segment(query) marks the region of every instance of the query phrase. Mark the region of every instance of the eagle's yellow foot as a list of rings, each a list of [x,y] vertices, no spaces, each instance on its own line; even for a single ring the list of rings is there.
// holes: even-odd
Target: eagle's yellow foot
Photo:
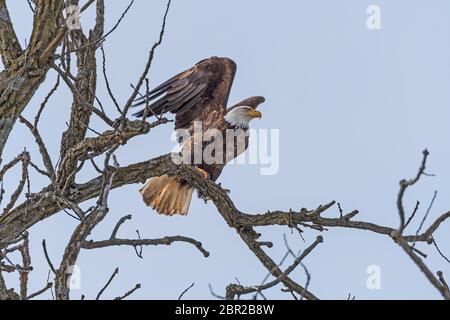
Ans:
[[[205,179],[209,179],[210,178],[210,174],[206,171],[198,167],[196,167],[197,172],[201,174]]]
[[[210,174],[206,171],[198,167],[195,167],[196,171],[202,175],[205,179],[210,179]],[[199,192],[198,193],[198,197],[204,201],[206,204],[210,199],[210,198],[204,195]]]

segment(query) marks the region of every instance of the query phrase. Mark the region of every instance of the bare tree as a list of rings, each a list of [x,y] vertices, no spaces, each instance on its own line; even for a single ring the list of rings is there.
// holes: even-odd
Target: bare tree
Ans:
[[[114,152],[136,136],[149,134],[153,128],[169,123],[163,116],[150,123],[146,118],[133,120],[128,117],[129,108],[141,91],[149,90],[147,78],[156,50],[163,40],[166,22],[171,4],[169,0],[163,18],[158,40],[150,49],[142,74],[133,86],[133,90],[124,105],[120,105],[109,84],[106,69],[104,43],[109,35],[117,29],[132,5],[132,0],[112,30],[105,31],[105,0],[89,0],[80,5],[82,12],[96,5],[96,19],[94,28],[88,32],[67,27],[65,9],[70,5],[79,5],[79,1],[45,0],[28,1],[34,13],[33,30],[27,47],[21,46],[15,33],[5,0],[0,0],[0,54],[5,68],[0,74],[0,159],[13,127],[20,121],[29,129],[38,147],[39,154],[32,155],[26,150],[13,159],[4,160],[0,173],[0,204],[4,199],[3,179],[14,168],[20,166],[22,171],[18,184],[0,213],[0,299],[29,299],[37,297],[48,290],[54,290],[56,300],[70,300],[69,280],[72,269],[82,251],[117,246],[131,246],[140,257],[144,246],[169,245],[177,241],[191,245],[208,258],[209,254],[198,240],[182,236],[169,236],[158,239],[123,239],[116,237],[121,227],[132,216],[126,216],[119,220],[108,239],[100,240],[89,239],[90,234],[109,213],[108,196],[111,190],[142,182],[149,178],[166,174],[185,180],[213,203],[229,228],[237,232],[244,244],[260,261],[268,273],[265,282],[255,285],[229,284],[223,298],[233,299],[248,295],[255,299],[264,297],[264,290],[277,286],[296,299],[319,299],[308,288],[311,276],[303,262],[325,239],[320,235],[299,254],[293,253],[286,241],[287,254],[279,265],[266,253],[265,248],[274,246],[270,241],[260,241],[261,235],[255,231],[255,227],[282,226],[302,233],[306,227],[320,233],[329,228],[358,229],[388,237],[406,253],[443,298],[450,299],[450,292],[442,271],[432,272],[424,262],[426,255],[414,246],[418,241],[432,245],[441,253],[432,234],[450,217],[450,211],[444,213],[424,230],[424,218],[419,230],[411,235],[405,232],[419,210],[419,202],[409,217],[404,206],[404,197],[407,190],[417,184],[426,173],[428,151],[424,151],[422,163],[414,179],[401,181],[397,204],[400,223],[398,227],[388,227],[355,220],[358,210],[346,214],[337,202],[333,201],[311,210],[269,212],[262,214],[250,214],[241,212],[221,186],[205,178],[190,166],[174,164],[169,154],[126,166],[120,166]],[[61,212],[67,212],[79,221],[68,242],[59,265],[53,265],[44,240],[42,247],[51,271],[48,282],[39,292],[28,293],[28,276],[32,269],[32,254],[29,249],[29,228]],[[70,117],[67,130],[62,134],[58,164],[52,162],[48,149],[39,132],[40,118],[52,96],[62,85],[68,86],[72,94]],[[58,73],[57,81],[42,103],[33,121],[23,118],[22,113],[50,71]],[[116,117],[106,114],[103,104],[95,95],[100,71],[113,105],[117,113]],[[30,189],[30,169],[46,177],[49,185],[33,194]],[[76,179],[83,167],[93,165],[98,174],[80,185]],[[18,293],[8,287],[2,273],[17,273],[20,289]],[[100,133],[90,127],[91,117],[98,117],[109,129]],[[305,286],[292,279],[292,272],[300,266],[305,270]],[[120,271],[116,269],[96,297],[98,300]],[[140,288],[138,284],[115,299],[124,299]],[[333,218],[323,216],[335,206],[341,214]],[[96,205],[84,210],[82,204],[96,198]],[[290,255],[294,262],[282,271],[282,264]],[[14,252],[22,257],[21,263],[14,263],[10,257]],[[87,131],[92,131],[96,137],[87,137]],[[180,295],[181,299],[192,285]],[[223,296],[211,292],[218,298]],[[103,61],[99,67],[98,58]],[[22,195],[25,200],[19,204]]]

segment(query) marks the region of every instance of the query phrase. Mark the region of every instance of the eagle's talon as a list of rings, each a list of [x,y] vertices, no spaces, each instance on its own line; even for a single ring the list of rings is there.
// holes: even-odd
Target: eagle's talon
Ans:
[[[198,195],[199,199],[203,200],[205,204],[209,203],[207,202],[211,200],[209,197],[204,195],[199,192],[198,191]]]
[[[222,188],[222,189],[226,194],[230,194],[231,190],[226,188],[222,187],[222,184],[220,183],[218,183],[218,186]]]

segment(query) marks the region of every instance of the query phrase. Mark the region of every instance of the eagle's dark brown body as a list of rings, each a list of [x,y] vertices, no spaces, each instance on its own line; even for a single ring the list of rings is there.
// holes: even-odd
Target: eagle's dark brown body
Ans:
[[[193,67],[175,76],[153,90],[148,95],[139,99],[135,105],[142,105],[151,100],[149,108],[134,114],[138,117],[158,115],[168,112],[175,113],[175,130],[182,130],[190,135],[190,139],[183,142],[182,153],[195,150],[195,143],[200,143],[203,151],[212,142],[195,139],[195,126],[201,124],[201,132],[205,133],[212,129],[221,133],[223,137],[223,152],[224,159],[218,163],[208,163],[202,162],[193,164],[210,179],[217,180],[226,164],[226,160],[230,160],[236,157],[247,149],[249,141],[248,134],[244,139],[244,144],[237,143],[240,139],[235,140],[234,147],[227,151],[226,140],[226,130],[237,129],[225,120],[225,115],[233,109],[245,106],[255,109],[264,101],[264,97],[253,97],[245,100],[227,109],[227,105],[230,92],[236,72],[236,65],[232,60],[227,58],[212,57],[199,62]],[[150,179],[141,190],[145,202],[160,213],[169,215],[178,214],[187,214],[192,190],[185,182],[164,176]],[[239,129],[242,134],[246,134],[247,128]],[[185,147],[190,144],[190,148]]]

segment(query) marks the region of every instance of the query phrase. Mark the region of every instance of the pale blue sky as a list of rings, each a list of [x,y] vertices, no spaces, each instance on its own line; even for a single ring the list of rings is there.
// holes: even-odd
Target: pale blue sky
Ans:
[[[450,175],[449,124],[450,106],[450,2],[443,0],[430,1],[408,0],[303,0],[299,1],[237,0],[173,0],[164,41],[158,51],[149,77],[153,86],[202,59],[214,55],[231,57],[239,66],[229,104],[255,94],[266,96],[262,120],[254,123],[256,128],[280,129],[280,172],[274,176],[260,176],[258,166],[233,166],[225,169],[220,182],[231,191],[231,196],[238,208],[247,213],[260,213],[271,209],[312,208],[332,200],[340,201],[345,211],[360,210],[359,219],[395,227],[399,225],[395,202],[399,180],[415,174],[425,147],[430,149],[429,171],[438,176],[424,179],[406,198],[408,211],[412,209],[417,199],[423,202],[420,217],[437,189],[439,194],[430,219],[449,209]],[[138,259],[131,247],[81,252],[79,263],[82,273],[82,290],[71,292],[74,299],[82,294],[92,299],[118,265],[120,273],[103,297],[111,299],[141,282],[143,286],[133,297],[142,299],[175,298],[191,283],[196,283],[185,297],[195,299],[211,298],[208,283],[220,294],[237,276],[243,285],[256,285],[266,276],[266,271],[233,230],[228,228],[214,207],[194,198],[189,217],[160,217],[144,206],[138,193],[139,185],[132,185],[112,192],[109,217],[93,232],[94,239],[108,237],[117,220],[124,215],[133,214],[134,219],[126,224],[120,233],[121,237],[134,237],[137,228],[142,236],[151,238],[179,234],[192,237],[202,242],[212,255],[206,259],[192,247],[182,244],[144,249],[144,260]],[[325,242],[305,262],[312,275],[310,290],[323,299],[345,299],[349,293],[360,299],[400,298],[411,299],[441,297],[407,257],[389,238],[367,232],[332,229],[324,233]],[[131,91],[129,84],[137,80],[146,61],[148,50],[157,38],[166,1],[137,1],[118,30],[110,36],[105,46],[111,83],[120,103],[125,102]],[[77,223],[63,212],[31,229],[33,259],[32,288],[39,289],[45,284],[48,268],[39,243],[45,238],[55,264],[59,263],[64,246]],[[172,124],[131,141],[117,153],[121,165],[148,159],[169,152],[174,144],[170,141]],[[69,114],[71,101],[68,91],[63,84],[43,114],[41,132],[56,163],[60,138]],[[306,243],[285,227],[258,228],[263,240],[273,241],[276,245],[267,252],[277,261],[284,255],[283,232],[296,252],[315,240],[316,233],[305,231]],[[22,43],[29,39],[31,24],[30,11],[25,1],[9,1],[10,12]],[[5,162],[26,147],[37,155],[32,136],[18,123],[13,132],[4,156]],[[366,8],[372,4],[380,5],[382,14],[382,30],[371,31],[366,28]],[[441,270],[450,277],[450,267],[432,248],[421,244],[417,246],[430,254],[426,260],[433,271]],[[47,80],[24,113],[29,118],[33,117],[42,99],[54,82],[55,74],[51,71]],[[107,26],[112,27],[129,2],[122,0],[107,4]],[[368,290],[366,268],[377,264],[381,269],[381,290]],[[448,223],[435,236],[444,251],[450,255]],[[97,94],[113,115],[115,110],[101,82]],[[265,294],[271,298],[291,298],[278,287]],[[37,175],[32,181],[32,191],[38,191],[46,182]],[[85,30],[92,24],[92,9],[81,19]],[[300,283],[305,283],[304,273],[300,269],[291,276]],[[4,186],[15,184],[18,177],[8,176]],[[91,126],[101,131],[104,127],[95,118]],[[419,221],[415,221],[408,232],[414,233]],[[337,208],[326,214],[337,217]],[[93,173],[84,172],[79,181]],[[11,286],[17,279],[8,278]]]

